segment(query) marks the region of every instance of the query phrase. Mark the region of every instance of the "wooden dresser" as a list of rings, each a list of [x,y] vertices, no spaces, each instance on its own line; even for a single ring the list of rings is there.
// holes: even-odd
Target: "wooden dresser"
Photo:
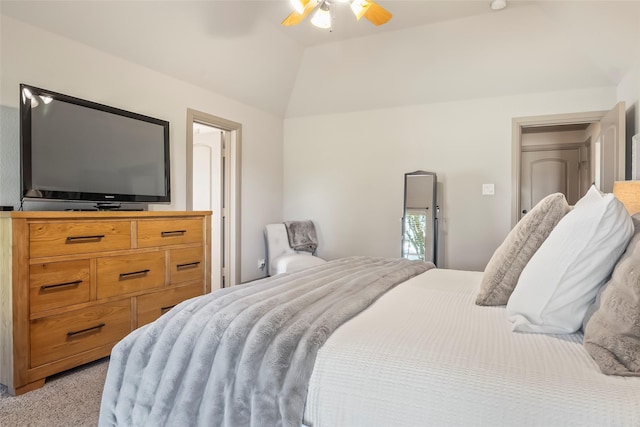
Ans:
[[[43,386],[48,376],[109,355],[113,345],[134,329],[154,320],[183,300],[210,292],[210,212],[173,212],[0,212],[0,383],[7,385],[11,394],[20,394]]]

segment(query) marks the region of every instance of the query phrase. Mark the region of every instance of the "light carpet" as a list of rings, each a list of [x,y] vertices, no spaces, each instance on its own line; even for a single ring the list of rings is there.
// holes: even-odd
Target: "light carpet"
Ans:
[[[42,388],[17,396],[10,396],[6,386],[0,384],[0,427],[48,427],[97,426],[101,398],[109,359],[105,358],[48,378]]]

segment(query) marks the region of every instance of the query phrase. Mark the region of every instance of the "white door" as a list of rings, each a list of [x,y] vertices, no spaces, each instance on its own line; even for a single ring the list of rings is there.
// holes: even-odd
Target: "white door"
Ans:
[[[600,120],[600,132],[598,140],[600,143],[600,165],[596,164],[595,168],[599,168],[600,184],[600,190],[606,193],[611,193],[613,189],[613,185],[614,181],[625,180],[625,102],[620,102]]]
[[[222,287],[223,276],[222,267],[223,247],[221,214],[222,210],[222,145],[223,131],[214,127],[198,123],[193,123],[193,195],[192,206],[194,210],[212,211],[211,228],[211,265],[212,291]]]
[[[580,149],[565,149],[530,151],[522,151],[521,188],[521,216],[526,213],[547,195],[558,192],[563,193],[570,205],[575,204],[580,197],[579,182]]]

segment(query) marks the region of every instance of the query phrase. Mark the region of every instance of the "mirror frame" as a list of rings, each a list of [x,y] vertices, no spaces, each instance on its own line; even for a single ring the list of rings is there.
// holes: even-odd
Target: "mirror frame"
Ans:
[[[431,221],[432,235],[433,237],[430,242],[431,252],[431,260],[426,260],[437,266],[438,220],[437,189],[437,173],[419,170],[404,174],[404,193],[403,202],[402,225],[401,252],[401,258],[404,258],[405,230],[406,205],[407,203],[407,188],[408,178],[415,176],[433,176],[433,182],[432,195],[433,193],[432,204],[427,208],[432,210]]]

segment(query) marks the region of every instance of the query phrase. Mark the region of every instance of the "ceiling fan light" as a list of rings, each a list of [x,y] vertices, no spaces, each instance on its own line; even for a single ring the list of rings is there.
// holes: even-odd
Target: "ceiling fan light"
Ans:
[[[351,8],[354,14],[359,21],[363,15],[367,12],[372,3],[370,1],[366,0],[354,0],[351,4]]]
[[[331,28],[331,13],[329,5],[325,1],[315,13],[311,20],[311,24],[319,28],[326,29]]]

